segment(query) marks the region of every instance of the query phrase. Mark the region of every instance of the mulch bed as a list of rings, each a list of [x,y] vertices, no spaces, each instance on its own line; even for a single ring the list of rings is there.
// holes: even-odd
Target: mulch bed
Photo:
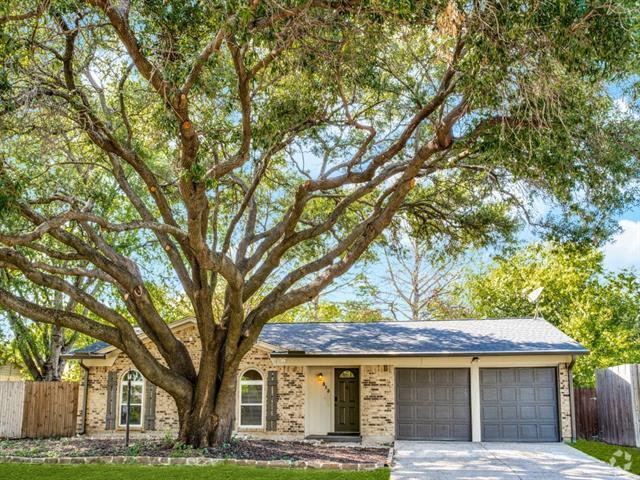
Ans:
[[[197,457],[250,460],[275,460],[325,462],[351,464],[382,464],[387,461],[388,448],[343,446],[291,441],[247,440],[237,439],[220,447],[200,449],[194,449],[178,443],[159,440],[132,440],[129,447],[124,447],[124,441],[120,439],[79,438],[70,438],[35,440],[0,440],[0,457],[12,456],[38,458],[57,457],[135,456],[161,457]]]

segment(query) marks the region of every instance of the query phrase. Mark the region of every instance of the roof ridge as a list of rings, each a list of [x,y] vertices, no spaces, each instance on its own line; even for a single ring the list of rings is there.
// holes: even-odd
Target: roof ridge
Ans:
[[[542,320],[547,321],[542,316],[532,317],[490,317],[480,318],[476,317],[472,318],[454,318],[426,320],[394,320],[372,321],[320,321],[284,322],[270,322],[264,325],[297,325],[320,324],[406,324],[429,323],[443,323],[457,321],[497,321],[520,320]]]

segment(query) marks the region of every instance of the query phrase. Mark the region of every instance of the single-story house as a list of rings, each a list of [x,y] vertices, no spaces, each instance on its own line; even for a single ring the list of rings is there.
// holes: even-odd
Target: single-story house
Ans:
[[[267,324],[254,347],[245,357],[238,372],[238,393],[235,431],[239,434],[285,439],[357,437],[367,442],[387,442],[395,439],[477,441],[558,441],[571,439],[574,431],[571,368],[577,356],[588,353],[584,347],[541,318],[506,318],[501,319],[404,322]],[[85,387],[80,389],[80,431],[92,434],[124,430],[126,418],[126,383],[131,375],[132,387],[130,423],[132,428],[145,432],[177,431],[178,419],[175,404],[168,394],[145,380],[123,352],[103,342],[98,342],[70,354],[81,362],[86,372]],[[193,318],[171,324],[177,337],[197,356],[199,348],[198,332]]]

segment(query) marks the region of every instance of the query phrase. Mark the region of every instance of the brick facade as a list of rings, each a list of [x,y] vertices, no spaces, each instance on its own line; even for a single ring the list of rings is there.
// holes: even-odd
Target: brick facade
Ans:
[[[572,438],[572,428],[571,405],[570,379],[567,364],[560,364],[558,371],[559,373],[559,386],[560,384],[559,392],[560,396],[559,400],[560,408],[561,435],[565,441],[570,441]]]
[[[305,376],[303,367],[274,366],[267,352],[259,348],[253,348],[241,362],[239,374],[250,368],[256,368],[262,375],[266,384],[267,372],[274,370],[278,372],[278,382],[277,409],[278,413],[277,432],[265,432],[264,428],[258,430],[242,428],[239,432],[279,436],[304,435],[305,418],[304,414]],[[118,381],[127,370],[134,367],[126,355],[121,352],[110,367],[89,367],[87,403],[87,411],[84,430],[88,434],[105,433],[105,423],[107,399],[107,378],[110,371],[118,371]],[[177,410],[173,397],[158,387],[156,397],[155,432],[162,434],[166,432],[175,434],[179,428]],[[197,369],[199,357],[198,335],[195,326],[188,326],[174,333],[188,347]],[[80,388],[78,431],[81,431],[82,388]],[[157,351],[150,347],[155,356],[159,358]],[[117,426],[116,432],[124,430]],[[141,427],[135,431],[144,431]]]
[[[267,432],[265,428],[254,429],[240,428],[237,433],[255,436],[267,436],[279,438],[303,438],[305,434],[305,400],[307,389],[306,367],[275,364],[266,350],[254,347],[240,363],[239,376],[248,369],[257,369],[263,376],[266,391],[268,371],[277,371],[277,431]],[[392,440],[395,434],[395,367],[391,365],[360,365],[360,430],[364,439],[376,442]],[[105,422],[107,398],[107,380],[109,371],[118,371],[118,381],[128,369],[133,367],[127,356],[120,352],[111,366],[97,366],[89,367],[85,432],[89,434],[102,434],[115,433],[121,435],[123,428],[116,427],[116,432],[105,430]],[[158,387],[156,397],[155,432],[144,432],[161,436],[167,433],[175,434],[178,429],[178,417],[174,400],[163,390]],[[566,440],[570,439],[572,426],[571,417],[570,382],[567,365],[563,363],[559,367],[559,405],[562,437]],[[195,325],[186,325],[174,333],[187,346],[197,367],[199,356],[199,344]],[[80,387],[79,409],[82,408],[83,387]],[[82,415],[79,411],[78,426],[80,431]]]
[[[276,432],[266,432],[264,428],[258,430],[245,428],[239,429],[239,432],[254,433],[260,433],[264,435],[287,436],[299,434],[303,437],[305,430],[304,400],[305,396],[305,375],[303,367],[274,366],[268,352],[254,347],[243,359],[240,365],[240,374],[246,370],[252,368],[257,369],[266,381],[268,371],[277,371],[277,410],[278,416]]]
[[[360,371],[361,379],[361,433],[363,437],[374,440],[387,441],[394,438],[395,432],[395,374],[393,366],[385,365],[378,366],[363,366]]]

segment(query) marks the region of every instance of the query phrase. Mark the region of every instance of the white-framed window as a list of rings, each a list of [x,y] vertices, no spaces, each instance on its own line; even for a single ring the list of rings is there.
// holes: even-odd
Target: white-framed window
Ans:
[[[129,396],[130,394],[129,426],[138,427],[142,426],[143,399],[144,389],[144,379],[141,373],[136,370],[129,370],[121,377],[120,388],[119,426],[124,427],[127,423],[127,411]],[[131,381],[131,392],[128,391],[129,378]]]
[[[249,369],[243,373],[240,379],[240,410],[239,415],[240,423],[240,427],[257,428],[261,428],[263,423],[264,385],[263,377],[260,372],[254,369]]]

